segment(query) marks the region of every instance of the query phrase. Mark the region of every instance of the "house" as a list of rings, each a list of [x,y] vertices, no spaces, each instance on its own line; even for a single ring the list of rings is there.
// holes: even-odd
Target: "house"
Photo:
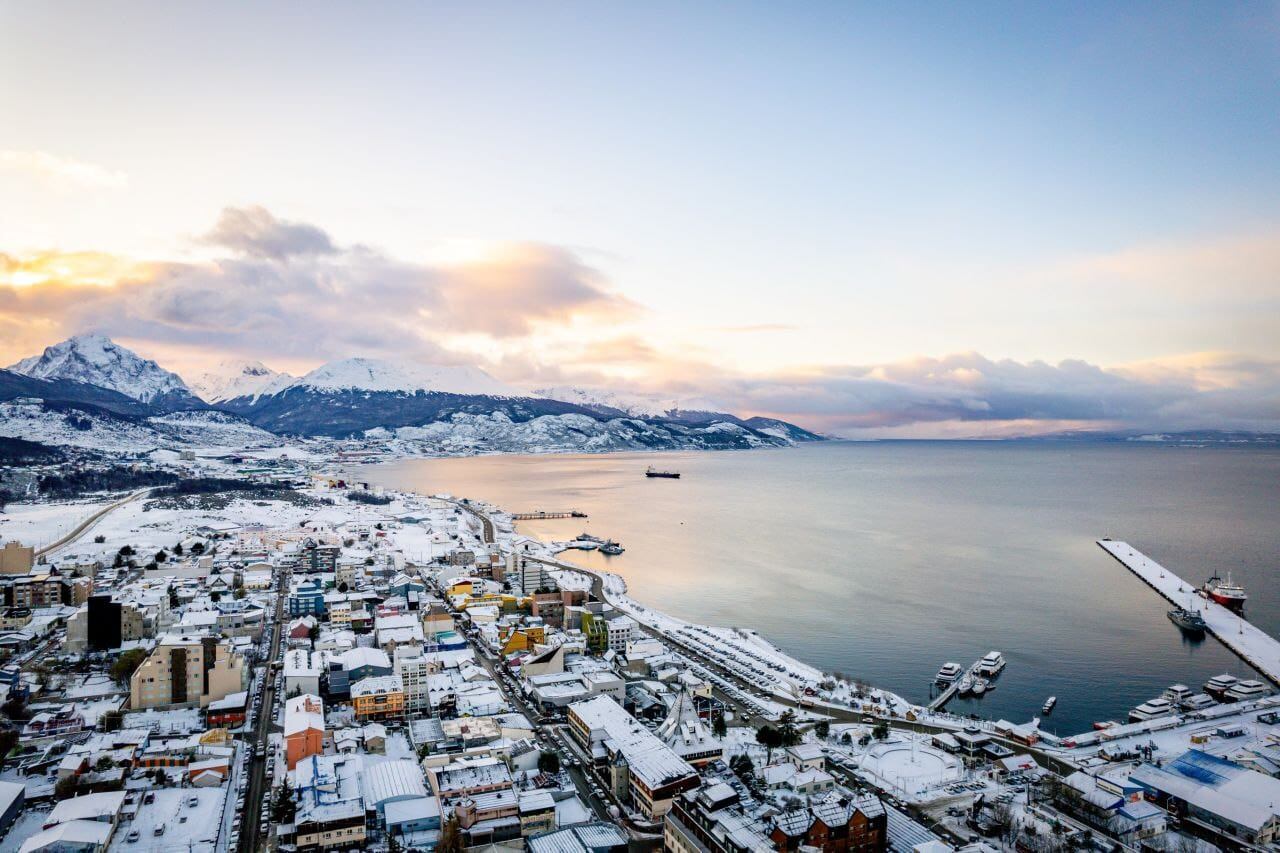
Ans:
[[[286,700],[283,727],[286,765],[289,770],[294,770],[300,760],[323,753],[325,729],[324,710],[322,701],[319,696],[312,694],[305,694]]]

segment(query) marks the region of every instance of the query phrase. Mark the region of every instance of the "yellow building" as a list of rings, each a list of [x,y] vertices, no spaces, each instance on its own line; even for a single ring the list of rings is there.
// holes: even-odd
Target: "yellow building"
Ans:
[[[515,652],[531,650],[537,645],[545,642],[546,636],[546,629],[542,626],[528,626],[523,628],[512,630],[508,636],[503,640],[502,652],[504,656]]]
[[[26,574],[30,572],[34,564],[34,547],[26,546],[17,541],[8,541],[0,550],[0,574]]]
[[[205,707],[211,702],[246,689],[247,669],[241,655],[215,637],[169,634],[161,638],[155,648],[132,675],[130,681],[130,705],[135,709],[182,705]]]
[[[405,695],[401,678],[397,675],[367,677],[350,686],[350,693],[356,718],[362,721],[397,719],[404,717]]]

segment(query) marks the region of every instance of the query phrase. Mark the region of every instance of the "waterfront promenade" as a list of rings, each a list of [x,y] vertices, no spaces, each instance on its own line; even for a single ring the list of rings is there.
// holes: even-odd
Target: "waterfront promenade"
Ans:
[[[1280,686],[1280,642],[1227,608],[1197,593],[1194,586],[1125,542],[1103,539],[1096,543],[1132,572],[1176,606],[1185,608],[1191,606],[1200,611],[1209,632],[1232,651],[1274,683]]]

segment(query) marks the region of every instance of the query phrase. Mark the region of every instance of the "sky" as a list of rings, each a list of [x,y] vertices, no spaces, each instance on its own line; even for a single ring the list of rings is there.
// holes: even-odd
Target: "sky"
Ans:
[[[295,373],[352,354],[478,365],[519,387],[596,386],[778,416],[833,434],[855,436],[998,436],[1080,429],[1280,429],[1280,3],[995,4],[557,3],[396,4],[0,3],[0,363],[7,364],[77,332],[100,331],[190,377],[227,358],[252,358]]]

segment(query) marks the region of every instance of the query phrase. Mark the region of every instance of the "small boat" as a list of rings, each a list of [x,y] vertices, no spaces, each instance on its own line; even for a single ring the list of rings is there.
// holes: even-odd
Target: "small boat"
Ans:
[[[1207,626],[1202,616],[1198,612],[1179,607],[1167,612],[1169,619],[1187,634],[1200,635],[1205,633]]]
[[[584,532],[576,537],[575,541],[584,542],[589,542],[597,544],[603,544],[604,540]]]
[[[1261,698],[1271,693],[1271,689],[1258,680],[1250,679],[1245,679],[1239,681],[1225,692],[1225,698],[1229,701],[1246,701]]]
[[[991,651],[980,661],[976,668],[978,674],[991,678],[996,676],[1005,668],[1006,662],[1001,653],[997,651]]]
[[[1047,698],[1042,707],[1042,714],[1046,715],[1050,714],[1056,705],[1057,700],[1056,696],[1051,696]]]
[[[1230,674],[1224,673],[1210,679],[1204,686],[1204,692],[1219,701],[1223,701],[1226,694],[1237,683],[1237,679]]]
[[[600,547],[598,543],[593,541],[578,539],[576,539],[566,544],[568,548],[587,551],[594,550]]]
[[[625,550],[620,544],[611,540],[609,540],[599,546],[599,550],[602,554],[611,555],[619,555]]]
[[[1240,585],[1232,582],[1230,573],[1225,581],[1216,573],[1205,582],[1203,589],[1204,593],[1214,601],[1236,612],[1243,611],[1247,598],[1244,588]]]
[[[1093,729],[1100,731],[1104,731],[1108,729],[1116,727],[1120,725],[1117,721],[1111,720],[1106,721],[1097,721],[1093,723]]]
[[[1131,722],[1140,722],[1169,716],[1173,714],[1175,710],[1174,705],[1162,696],[1143,703],[1130,711],[1129,718]]]
[[[962,670],[960,664],[953,662],[949,662],[944,664],[937,674],[936,681],[941,684],[950,684],[956,680],[961,674]]]
[[[657,470],[650,466],[645,473],[646,478],[656,478],[679,479],[682,475],[678,472]]]
[[[973,689],[974,681],[973,677],[966,673],[960,680],[957,686],[958,693],[963,696],[972,693]]]
[[[990,683],[987,679],[979,677],[973,680],[972,689],[973,696],[981,696],[989,689]]]

